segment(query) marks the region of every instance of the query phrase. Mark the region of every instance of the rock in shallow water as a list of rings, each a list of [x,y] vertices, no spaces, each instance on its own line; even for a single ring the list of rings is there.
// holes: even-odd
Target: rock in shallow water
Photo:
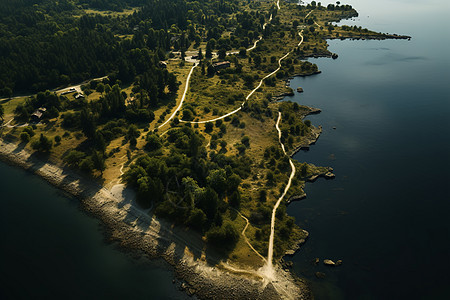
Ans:
[[[331,173],[333,172],[329,172],[324,175],[326,179],[334,179],[335,178],[335,174]]]
[[[329,259],[325,259],[323,262],[325,265],[330,266],[335,266],[336,264],[335,262]]]
[[[324,279],[326,276],[326,274],[322,272],[316,272],[315,275],[318,279]]]

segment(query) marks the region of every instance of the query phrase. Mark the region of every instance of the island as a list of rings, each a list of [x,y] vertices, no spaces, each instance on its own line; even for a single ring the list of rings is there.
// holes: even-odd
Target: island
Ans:
[[[325,7],[314,1],[306,5],[276,0],[235,1],[141,0],[107,1],[77,0],[35,3],[23,0],[20,5],[2,4],[0,35],[0,92],[4,98],[0,100],[0,157],[40,175],[56,186],[79,198],[84,209],[106,224],[108,238],[138,256],[164,259],[173,266],[186,292],[202,298],[229,299],[309,299],[313,297],[305,281],[295,276],[283,262],[283,255],[293,255],[308,238],[308,232],[297,225],[293,217],[286,214],[286,206],[292,201],[305,198],[304,184],[320,176],[334,178],[331,168],[293,160],[292,155],[316,142],[322,129],[304,118],[321,110],[283,100],[294,93],[288,83],[293,76],[310,76],[321,73],[316,65],[308,61],[308,57],[339,57],[328,50],[327,39],[407,39],[411,37],[375,32],[355,26],[339,26],[336,22],[359,15],[350,5],[330,4]]]

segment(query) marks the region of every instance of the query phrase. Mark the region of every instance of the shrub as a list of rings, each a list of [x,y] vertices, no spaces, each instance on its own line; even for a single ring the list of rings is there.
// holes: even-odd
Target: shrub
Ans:
[[[27,134],[31,137],[33,137],[35,133],[34,132],[33,128],[30,126],[28,126],[24,128],[23,131],[24,132],[29,133]]]
[[[197,230],[202,231],[205,224],[207,220],[207,218],[205,214],[201,209],[195,208],[194,208],[191,213],[186,222],[187,224],[188,225]]]
[[[267,191],[263,189],[259,191],[259,201],[264,202],[266,201],[267,197]]]
[[[236,116],[235,115],[232,119],[231,124],[235,126],[236,127],[238,127],[240,123],[240,121],[238,117]]]
[[[240,155],[244,155],[246,150],[246,147],[245,146],[241,144],[237,144],[236,146],[235,144],[235,147],[238,151]]]
[[[41,133],[39,140],[33,142],[32,147],[35,150],[41,152],[49,152],[52,147],[52,141],[46,137],[42,134]]]
[[[220,127],[220,129],[221,133],[225,134],[227,132],[226,125],[225,124],[221,124]]]
[[[162,147],[162,143],[161,139],[158,135],[154,134],[150,134],[149,136],[148,134],[146,148],[149,151],[154,151],[159,149]]]
[[[209,122],[205,124],[205,132],[209,133],[210,132],[213,130],[213,123]]]
[[[215,227],[208,231],[206,235],[207,242],[217,247],[225,248],[226,249],[231,250],[235,245],[239,239],[239,234],[235,227],[231,223],[227,222],[220,227]]]
[[[230,206],[234,207],[235,208],[239,208],[241,200],[241,199],[240,195],[238,191],[236,191],[232,193],[232,194],[229,198],[229,202]]]
[[[25,132],[25,131],[21,133],[20,136],[20,140],[25,143],[28,143],[29,142],[31,137],[30,136],[27,132]]]
[[[84,172],[88,174],[92,174],[94,168],[94,164],[91,157],[88,157],[84,159],[79,163],[79,168]]]
[[[250,142],[250,138],[248,136],[244,136],[241,140],[241,143],[247,147],[247,148],[250,147],[250,143],[248,142]]]

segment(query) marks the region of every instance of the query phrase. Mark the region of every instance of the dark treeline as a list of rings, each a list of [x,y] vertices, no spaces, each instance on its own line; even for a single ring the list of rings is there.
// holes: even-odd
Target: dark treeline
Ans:
[[[125,82],[130,82],[143,72],[142,60],[136,65],[133,50],[138,49],[150,50],[149,61],[154,62],[165,59],[167,51],[173,46],[177,49],[187,49],[193,41],[198,43],[202,40],[208,38],[203,32],[209,32],[214,37],[219,37],[224,28],[220,26],[221,15],[233,12],[235,6],[232,1],[201,1],[191,2],[184,0],[172,0],[168,1],[148,0],[105,1],[101,0],[58,1],[14,0],[0,2],[0,93],[8,97],[11,90],[36,92],[109,74]],[[88,8],[117,10],[144,5],[139,11],[127,16],[118,16],[86,15],[82,9]]]
[[[163,1],[155,0],[134,0],[118,1],[88,0],[70,1],[64,0],[56,2],[47,0],[36,1],[26,0],[0,1],[0,94],[7,96],[13,91],[23,91],[36,92],[100,76],[111,75],[125,82],[132,81],[136,75],[142,74],[142,63],[134,64],[131,51],[135,49],[148,49],[157,58],[152,61],[164,60],[169,49],[185,51],[192,43],[198,47],[201,41],[208,41],[206,52],[207,58],[215,48],[221,53],[233,48],[248,47],[261,33],[263,24],[269,16],[256,12],[237,12],[237,1],[198,1],[176,0]],[[141,7],[138,11],[128,16],[118,16],[86,15],[82,9],[88,8],[118,10],[137,6]],[[221,37],[224,30],[234,30],[234,34],[228,38]],[[231,13],[237,13],[233,18],[229,17]]]

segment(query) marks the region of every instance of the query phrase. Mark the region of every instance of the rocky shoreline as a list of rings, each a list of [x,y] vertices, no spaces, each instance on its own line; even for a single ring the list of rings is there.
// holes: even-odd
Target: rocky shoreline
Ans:
[[[257,277],[239,275],[225,270],[234,269],[226,262],[222,262],[212,254],[205,258],[203,254],[203,243],[198,234],[188,232],[183,228],[177,228],[136,207],[128,201],[118,198],[110,191],[89,179],[61,166],[45,157],[29,153],[16,144],[0,141],[0,160],[20,167],[42,177],[51,184],[75,197],[80,200],[82,208],[91,215],[101,220],[105,226],[108,239],[118,243],[122,248],[132,252],[136,255],[153,259],[162,258],[173,266],[177,278],[182,281],[182,286],[189,295],[195,295],[202,299],[281,299],[285,298],[304,299],[312,299],[312,295],[306,283],[279,265],[276,266],[277,281],[269,282]]]
[[[330,40],[338,39],[343,40],[349,39],[350,40],[377,40],[396,39],[405,39],[410,40],[411,36],[404,35],[390,34],[381,34],[383,35],[377,34],[372,34],[374,35],[367,34],[363,34],[365,35],[355,36],[342,36],[338,37],[334,36],[326,36],[323,38]]]

